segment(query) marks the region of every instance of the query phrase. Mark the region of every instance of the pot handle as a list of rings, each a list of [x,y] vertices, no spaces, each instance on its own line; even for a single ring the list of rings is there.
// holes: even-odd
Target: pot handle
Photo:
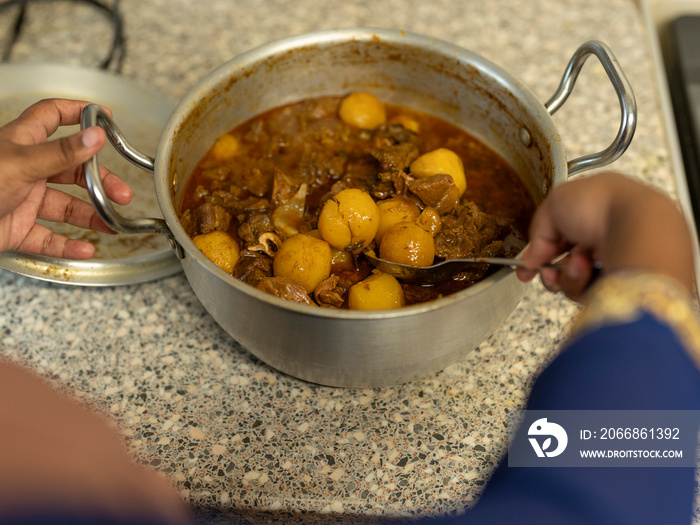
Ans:
[[[98,157],[95,155],[83,164],[87,189],[93,204],[100,216],[111,229],[119,233],[135,234],[154,233],[167,235],[176,252],[180,252],[169,227],[164,219],[156,218],[140,218],[134,219],[124,217],[117,212],[107,197],[99,173]],[[81,130],[98,125],[104,129],[109,140],[118,152],[126,159],[142,169],[154,173],[155,159],[140,152],[131,145],[106,111],[98,105],[90,104],[83,109],[81,117]]]
[[[632,139],[636,128],[637,116],[636,100],[630,84],[613,53],[607,45],[599,41],[588,41],[580,46],[571,59],[563,76],[559,86],[554,94],[544,105],[551,116],[561,107],[573,90],[574,85],[584,63],[591,54],[595,55],[599,60],[608,76],[618,97],[621,108],[621,124],[615,139],[607,148],[597,153],[587,155],[568,161],[568,173],[569,177],[579,172],[608,165],[620,157],[628,147]]]

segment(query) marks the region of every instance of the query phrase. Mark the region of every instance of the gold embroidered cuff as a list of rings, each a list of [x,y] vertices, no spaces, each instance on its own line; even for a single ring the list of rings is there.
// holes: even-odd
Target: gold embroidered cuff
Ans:
[[[674,279],[660,274],[634,271],[614,272],[602,277],[593,285],[584,298],[584,308],[574,323],[572,330],[572,336],[607,325],[631,323],[640,318],[645,311],[670,326],[677,335],[698,367],[700,368],[700,322],[694,301],[686,289]]]

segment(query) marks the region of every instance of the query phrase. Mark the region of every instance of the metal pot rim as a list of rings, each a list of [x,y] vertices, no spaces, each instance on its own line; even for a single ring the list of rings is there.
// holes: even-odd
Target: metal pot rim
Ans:
[[[192,110],[204,96],[230,80],[233,72],[243,76],[248,68],[259,67],[269,58],[298,48],[339,44],[351,41],[377,41],[424,47],[429,45],[434,50],[463,64],[468,63],[516,94],[536,113],[534,117],[546,123],[551,129],[553,146],[560,149],[562,160],[564,155],[559,136],[549,114],[542,103],[527,87],[501,68],[479,55],[464,48],[441,40],[410,32],[379,28],[352,28],[346,29],[316,31],[293,36],[267,43],[237,56],[216,68],[183,97],[163,130],[158,146],[155,164],[155,179],[157,195],[165,219],[175,239],[183,248],[187,257],[193,257],[221,280],[243,292],[269,304],[305,315],[338,319],[379,319],[411,316],[438,309],[483,293],[498,282],[510,276],[512,270],[504,268],[468,288],[438,299],[392,310],[372,311],[356,311],[341,309],[317,308],[284,300],[256,289],[221,270],[198,250],[180,224],[173,201],[168,166],[173,147],[173,138]]]

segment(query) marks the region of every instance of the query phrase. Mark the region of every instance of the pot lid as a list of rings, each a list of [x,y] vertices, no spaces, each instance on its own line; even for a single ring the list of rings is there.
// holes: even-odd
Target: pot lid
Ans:
[[[30,105],[41,99],[55,97],[88,100],[110,108],[121,129],[133,145],[145,152],[154,152],[163,127],[171,115],[176,103],[159,93],[136,84],[133,80],[107,72],[64,65],[22,63],[0,64],[0,126],[11,121]],[[165,236],[154,234],[122,235],[108,235],[67,225],[41,222],[58,233],[92,242],[96,248],[96,255],[88,261],[73,261],[8,251],[0,253],[0,267],[32,278],[75,285],[106,286],[139,283],[161,278],[181,271],[181,266]],[[121,157],[108,143],[99,154],[99,162],[118,175],[131,186],[134,200],[127,206],[115,206],[125,217],[163,217],[156,198],[152,174],[138,168]],[[76,186],[59,185],[61,190],[89,201],[88,192]],[[60,128],[54,137],[79,132],[78,125]]]

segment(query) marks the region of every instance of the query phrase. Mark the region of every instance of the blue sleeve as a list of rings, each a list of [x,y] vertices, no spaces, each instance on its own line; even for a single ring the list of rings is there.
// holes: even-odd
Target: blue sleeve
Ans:
[[[462,516],[434,520],[433,524],[498,524],[509,523],[547,525],[552,524],[671,524],[688,525],[692,521],[695,486],[695,468],[611,468],[508,468],[506,458],[495,472],[477,505]],[[528,410],[700,410],[700,372],[676,332],[667,324],[646,312],[632,322],[602,326],[573,339],[536,381],[527,406]]]

